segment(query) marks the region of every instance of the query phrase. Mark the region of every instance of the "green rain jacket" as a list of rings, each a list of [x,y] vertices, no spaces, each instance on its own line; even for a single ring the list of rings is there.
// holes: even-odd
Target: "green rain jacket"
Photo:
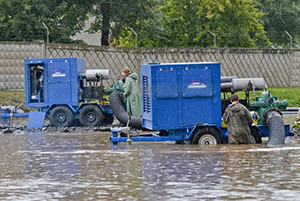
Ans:
[[[235,104],[230,104],[226,109],[224,114],[223,117],[224,122],[227,124],[228,128],[228,143],[233,144],[248,144],[255,143],[255,139],[254,138],[251,134],[250,127],[251,126],[253,121],[250,113],[246,107],[240,103],[233,103]]]
[[[106,89],[104,89],[104,93],[107,95],[109,95],[115,91],[118,91],[122,93],[123,95],[124,91],[124,83],[122,79],[118,80],[117,80],[115,84],[110,88]]]
[[[127,75],[124,87],[124,95],[126,98],[126,109],[129,114],[133,116],[137,116],[141,117],[142,115],[141,96],[138,81],[138,76],[136,73],[132,73],[128,75]]]

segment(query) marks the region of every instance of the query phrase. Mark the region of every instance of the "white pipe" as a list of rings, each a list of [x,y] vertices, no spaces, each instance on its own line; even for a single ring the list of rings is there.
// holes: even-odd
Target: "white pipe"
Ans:
[[[131,28],[131,29],[135,36],[135,47],[137,47],[137,35],[135,31]]]
[[[44,22],[42,22],[43,26],[46,28],[47,34],[47,43],[49,43],[49,30],[47,26],[46,26]]]
[[[216,49],[216,35],[209,30],[208,31],[212,36],[213,34],[214,40],[214,46]]]
[[[292,40],[292,36],[286,31],[285,32],[290,38],[290,44],[292,50],[293,47]]]

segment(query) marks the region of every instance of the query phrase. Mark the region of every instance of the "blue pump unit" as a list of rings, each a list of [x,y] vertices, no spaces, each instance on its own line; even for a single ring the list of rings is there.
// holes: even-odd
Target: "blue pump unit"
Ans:
[[[85,59],[77,58],[36,58],[32,59],[24,59],[25,83],[25,87],[26,107],[38,109],[38,113],[33,113],[29,114],[29,126],[35,128],[41,128],[44,122],[43,118],[40,118],[41,115],[48,116],[52,126],[63,127],[76,125],[91,126],[95,126],[111,124],[114,119],[112,111],[108,103],[103,100],[103,79],[109,79],[109,70],[105,69],[101,69],[85,70]],[[36,121],[40,119],[41,123]]]
[[[214,62],[196,62],[192,63],[148,63],[141,66],[142,105],[142,124],[144,128],[160,132],[157,134],[141,134],[137,136],[129,137],[130,133],[127,128],[112,128],[112,133],[111,142],[116,145],[120,142],[141,141],[190,141],[193,143],[198,143],[198,141],[202,143],[223,143],[226,129],[221,128],[222,121],[221,120],[222,113],[221,106],[221,90],[220,63]],[[127,131],[127,137],[119,136],[119,133]],[[206,138],[206,133],[210,133],[212,137]]]
[[[35,59],[24,59],[25,71],[25,79],[26,107],[31,107],[40,108],[43,110],[53,104],[61,104],[78,105],[79,101],[78,97],[80,92],[80,80],[83,80],[79,75],[85,72],[85,64],[84,59],[76,58],[60,58],[52,59],[46,58],[42,59],[39,58]]]
[[[184,129],[192,125],[203,124],[203,123],[214,124],[217,126],[221,126],[221,99],[220,95],[221,91],[220,78],[220,63],[203,62],[205,63],[149,63],[141,66],[141,75],[143,99],[142,100],[143,106],[142,111],[143,127],[153,130],[157,130]]]
[[[249,78],[242,79],[234,78],[234,83],[221,83],[220,63],[216,62],[195,62],[191,63],[149,63],[141,65],[142,111],[142,127],[151,131],[154,133],[131,133],[129,126],[111,129],[112,135],[110,139],[113,145],[122,142],[129,142],[136,141],[140,142],[145,141],[175,141],[178,143],[186,143],[206,145],[211,144],[222,144],[227,142],[228,138],[227,126],[222,123],[222,113],[230,102],[228,99],[221,99],[222,93],[241,91],[246,91],[246,97],[250,97],[248,92],[257,89],[265,89],[265,85],[263,79]],[[256,143],[262,143],[262,137],[269,137],[269,130],[267,125],[256,125],[254,123],[251,127],[251,134],[254,138]],[[288,125],[284,125],[282,136],[292,136]],[[250,103],[248,98],[239,101],[243,104]]]

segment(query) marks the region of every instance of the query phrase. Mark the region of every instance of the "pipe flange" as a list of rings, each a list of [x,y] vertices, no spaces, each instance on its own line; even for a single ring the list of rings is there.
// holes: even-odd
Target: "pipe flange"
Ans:
[[[268,119],[272,118],[271,117],[279,115],[282,119],[283,118],[282,113],[279,109],[275,108],[273,108],[269,109],[266,113],[265,111],[264,118],[265,122],[268,122]],[[273,111],[277,113],[274,113],[269,116],[268,116],[270,112],[274,112]]]

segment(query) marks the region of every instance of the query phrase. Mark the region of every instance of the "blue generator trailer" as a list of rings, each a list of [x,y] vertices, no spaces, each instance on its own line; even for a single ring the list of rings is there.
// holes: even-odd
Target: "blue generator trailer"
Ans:
[[[259,125],[255,121],[251,127],[251,133],[257,143],[262,143],[262,137],[269,137],[268,145],[282,145],[286,136],[291,136],[289,125],[284,125],[280,110],[287,107],[287,101],[280,102],[267,91],[263,91],[262,95],[256,99],[253,103],[250,103],[249,96],[249,91],[260,90],[265,90],[267,86],[262,78],[249,78],[221,77],[220,67],[220,63],[216,62],[197,62],[193,63],[149,63],[141,65],[142,118],[141,116],[142,127],[141,132],[134,131],[130,126],[130,117],[125,127],[111,128],[112,135],[110,139],[113,145],[121,142],[164,141],[174,141],[178,143],[186,143],[207,145],[208,144],[222,144],[228,142],[227,126],[222,121],[222,116],[226,108],[230,103],[229,98],[222,98],[222,94],[244,91],[246,98],[239,101],[252,111],[255,117],[259,115]]]
[[[52,126],[63,127],[71,126],[77,124],[85,126],[93,126],[111,124],[115,120],[109,104],[103,101],[103,79],[109,79],[109,70],[103,69],[99,69],[85,70],[85,59],[77,58],[35,58],[33,59],[24,59],[25,75],[25,89],[26,107],[31,108],[37,108],[38,112],[29,113],[29,124],[32,123],[31,127],[36,128],[35,122],[37,125],[44,124],[45,115],[48,117]]]

